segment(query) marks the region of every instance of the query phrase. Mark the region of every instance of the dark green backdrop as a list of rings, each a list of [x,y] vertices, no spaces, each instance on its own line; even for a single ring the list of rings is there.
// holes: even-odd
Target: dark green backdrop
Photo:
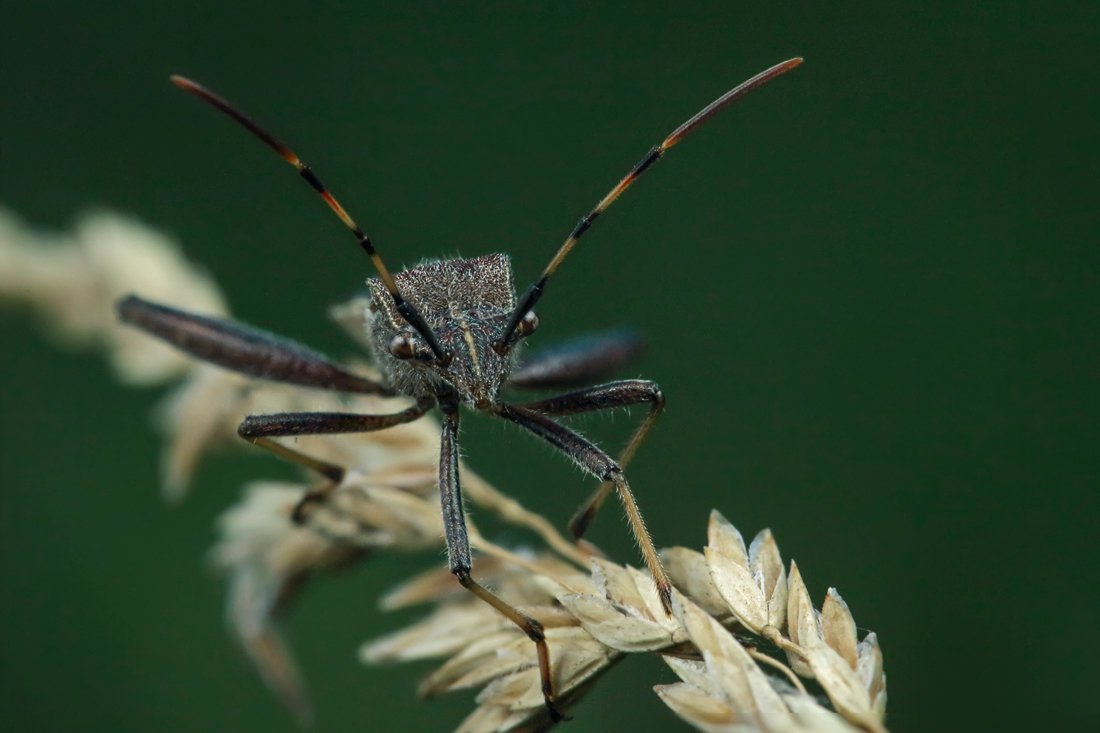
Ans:
[[[638,371],[662,383],[671,407],[632,475],[658,543],[702,545],[707,511],[716,505],[747,533],[770,525],[786,557],[796,557],[817,600],[836,584],[862,626],[879,632],[890,682],[890,725],[897,730],[1096,728],[1098,399],[1096,3],[750,4],[511,7],[439,3],[413,11],[356,4],[21,3],[5,10],[0,37],[0,202],[41,227],[64,228],[92,204],[123,210],[173,234],[218,278],[238,315],[339,354],[350,348],[322,313],[370,272],[354,243],[273,155],[166,83],[169,72],[185,72],[223,91],[295,143],[365,224],[394,265],[440,255],[511,251],[521,280],[534,276],[578,217],[663,134],[719,92],[772,63],[800,53],[807,64],[728,112],[674,152],[596,226],[543,301],[541,343],[585,329],[632,323],[651,334],[651,352]],[[171,510],[156,493],[157,445],[147,414],[156,394],[117,387],[97,354],[57,351],[23,313],[3,312],[0,419],[2,453],[0,706],[13,731],[294,731],[294,725],[249,672],[221,625],[221,587],[202,565],[214,518],[248,477],[291,473],[264,456],[228,456],[204,467],[193,501]],[[318,704],[318,730],[450,730],[472,705],[468,696],[417,703],[414,682],[428,668],[368,669],[355,662],[355,645],[406,620],[374,611],[379,592],[440,556],[386,559],[314,588],[287,623]],[[562,524],[589,487],[566,462],[505,427],[468,419],[465,443],[471,464]],[[656,661],[635,660],[616,669],[577,711],[570,732],[672,730],[680,725],[647,690],[673,676]],[[595,539],[621,557],[634,557],[625,529],[612,513],[595,527]],[[626,423],[595,420],[589,432],[614,440]]]

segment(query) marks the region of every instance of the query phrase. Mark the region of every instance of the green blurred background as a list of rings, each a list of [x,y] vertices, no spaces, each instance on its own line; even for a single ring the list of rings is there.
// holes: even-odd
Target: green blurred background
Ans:
[[[9,5],[0,29],[0,201],[38,227],[70,228],[76,214],[95,204],[131,213],[172,235],[220,281],[238,316],[340,355],[352,349],[323,311],[357,288],[370,269],[354,243],[284,165],[238,129],[167,84],[168,73],[185,72],[229,96],[295,144],[366,227],[394,267],[441,255],[511,252],[520,281],[534,277],[578,217],[659,138],[717,94],[780,59],[803,54],[807,64],[727,112],[675,151],[603,218],[564,267],[540,309],[542,345],[582,330],[632,323],[650,334],[651,352],[636,372],[661,382],[671,406],[631,475],[658,544],[702,545],[708,509],[718,507],[747,534],[768,525],[803,570],[816,601],[835,584],[863,627],[879,632],[890,682],[890,727],[899,730],[1097,729],[1098,511],[1098,96],[1096,3],[861,3],[434,5],[69,2]],[[247,478],[293,475],[275,460],[242,452],[207,463],[191,500],[174,510],[158,499],[158,442],[147,415],[157,393],[119,387],[98,354],[59,351],[24,312],[2,312],[0,579],[0,704],[13,731],[295,731],[294,723],[258,683],[222,626],[222,587],[203,564],[215,520]],[[383,558],[312,588],[285,624],[311,686],[320,730],[450,730],[473,705],[469,695],[418,703],[413,688],[429,667],[361,668],[354,655],[358,643],[414,619],[375,611],[380,592],[442,559],[433,554]],[[503,424],[467,419],[464,445],[471,465],[562,525],[591,486],[564,460]],[[684,729],[647,689],[674,676],[657,661],[637,659],[615,668],[577,711],[569,732]],[[613,509],[594,528],[594,539],[619,558],[635,558],[627,531]],[[627,420],[592,420],[587,432],[610,443],[626,435]]]

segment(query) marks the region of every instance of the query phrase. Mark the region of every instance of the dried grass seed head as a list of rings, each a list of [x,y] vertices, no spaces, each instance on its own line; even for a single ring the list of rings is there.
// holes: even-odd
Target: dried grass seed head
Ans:
[[[497,589],[546,624],[550,649],[560,668],[555,679],[569,704],[613,664],[632,653],[660,652],[682,682],[654,687],[661,699],[682,719],[703,731],[884,731],[885,689],[881,652],[873,633],[857,642],[851,613],[835,591],[830,588],[820,614],[812,607],[797,568],[792,564],[790,598],[786,597],[788,580],[774,537],[766,529],[746,548],[736,528],[715,511],[710,520],[710,539],[706,555],[684,547],[664,551],[674,583],[674,618],[664,614],[651,576],[641,570],[594,558],[586,575],[565,564],[522,573],[508,563],[488,562],[481,571]],[[519,726],[536,730],[546,725],[532,650],[518,631],[481,604],[450,592],[442,571],[433,571],[400,587],[388,605],[436,600],[436,609],[421,622],[363,646],[363,661],[377,663],[446,656],[446,662],[422,682],[421,693],[427,695],[485,685],[476,709],[458,729],[464,731],[504,731]],[[777,643],[804,676],[816,680],[830,700],[828,705],[808,693],[788,667],[730,632],[730,625],[752,632],[764,647]],[[753,603],[764,621],[757,632],[742,622],[746,603]],[[767,606],[783,600],[784,610],[778,626],[768,622],[780,617]]]
[[[0,208],[0,299],[26,305],[37,311],[46,322],[67,340],[103,345],[120,378],[130,383],[158,383],[189,372],[194,361],[169,347],[119,324],[114,311],[115,302],[128,292],[152,294],[162,301],[199,312],[218,314],[226,312],[225,301],[210,277],[184,258],[176,241],[132,218],[109,212],[88,213],[79,218],[72,234],[45,234],[33,230],[11,213]]]

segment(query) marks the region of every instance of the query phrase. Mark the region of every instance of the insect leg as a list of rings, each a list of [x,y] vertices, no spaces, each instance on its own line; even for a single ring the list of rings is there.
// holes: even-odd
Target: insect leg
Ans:
[[[523,403],[522,407],[547,415],[568,415],[624,407],[649,402],[649,412],[633,433],[618,460],[619,467],[625,469],[665,408],[665,399],[658,385],[650,380],[622,380],[592,387],[534,402]],[[585,533],[590,523],[614,487],[614,482],[604,481],[578,510],[569,522],[569,530],[575,538],[580,539]]]
[[[631,330],[623,330],[585,335],[540,351],[524,359],[521,364],[512,371],[507,386],[523,389],[561,389],[584,386],[609,378],[639,356],[644,349],[644,340],[638,332]]]
[[[621,467],[604,451],[577,433],[547,417],[524,406],[499,403],[494,410],[497,415],[511,421],[535,434],[568,455],[577,466],[614,486],[627,514],[635,538],[641,549],[645,561],[653,576],[663,607],[671,616],[671,584],[662,565],[635,499]]]
[[[197,358],[246,375],[311,387],[347,392],[392,395],[393,391],[380,383],[349,373],[320,354],[295,342],[231,320],[193,314],[148,301],[131,294],[116,304],[119,319],[146,332]]]
[[[456,405],[444,408],[439,475],[440,496],[449,567],[463,587],[488,604],[522,630],[535,644],[544,701],[550,716],[555,722],[565,718],[556,705],[551,675],[549,652],[542,624],[504,601],[473,579],[471,575],[472,562],[467,528],[462,503],[458,461],[459,457],[458,438],[459,413]]]
[[[426,399],[398,413],[379,415],[325,412],[307,413],[282,413],[247,417],[238,427],[238,434],[244,439],[255,445],[320,473],[328,479],[328,483],[306,493],[293,510],[292,517],[297,524],[306,520],[306,510],[311,506],[321,502],[341,483],[345,472],[343,468],[310,457],[272,440],[273,437],[287,436],[365,432],[380,430],[416,420],[434,406],[434,400]]]

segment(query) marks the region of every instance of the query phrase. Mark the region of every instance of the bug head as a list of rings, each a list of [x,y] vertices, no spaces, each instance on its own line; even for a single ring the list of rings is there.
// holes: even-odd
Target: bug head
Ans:
[[[507,326],[516,304],[510,261],[506,255],[494,254],[470,259],[433,260],[394,275],[394,279],[404,298],[412,301],[449,359],[440,359],[425,338],[403,318],[382,281],[376,277],[366,281],[371,294],[369,332],[375,358],[392,385],[405,393],[415,395],[437,393],[441,387],[451,387],[471,408],[484,409],[494,402],[514,363],[517,348],[500,353],[494,346]],[[532,310],[516,328],[521,338],[534,332],[539,322]]]

